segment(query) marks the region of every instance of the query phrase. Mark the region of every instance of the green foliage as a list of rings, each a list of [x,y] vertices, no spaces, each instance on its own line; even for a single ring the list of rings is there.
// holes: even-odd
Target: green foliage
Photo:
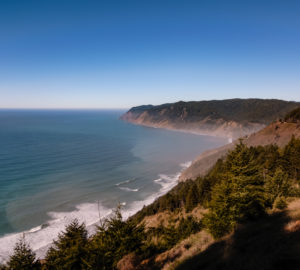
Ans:
[[[206,216],[204,220],[205,225],[216,239],[233,230],[237,223],[245,222],[250,219],[256,218],[262,214],[268,206],[281,207],[285,206],[284,198],[290,195],[292,189],[296,189],[290,176],[297,177],[300,164],[300,140],[292,139],[289,144],[281,152],[276,146],[256,147],[246,147],[242,142],[231,152],[227,156],[223,163],[223,166],[218,166],[219,170],[216,173],[216,168],[213,169],[214,173],[222,180],[216,182],[212,192],[212,198],[209,204],[210,211]],[[286,165],[281,167],[282,163]]]
[[[85,263],[87,255],[87,246],[88,240],[86,227],[84,223],[80,224],[78,222],[76,219],[66,227],[65,231],[58,235],[58,240],[53,241],[53,246],[49,249],[46,256],[47,266],[48,269],[57,269],[61,270],[66,269],[70,269],[75,270],[84,269],[83,267]]]
[[[204,217],[204,223],[208,229],[215,238],[218,238],[231,231],[235,227],[237,223],[243,222],[258,217],[264,213],[265,205],[265,200],[262,186],[262,182],[256,180],[250,177],[242,176],[229,176],[228,178],[224,178],[221,182],[214,187],[212,194],[213,194],[212,199],[209,205],[210,212]]]
[[[212,198],[214,187],[222,181],[222,179],[232,177],[250,177],[253,182],[253,186],[260,186],[264,193],[269,193],[264,195],[268,200],[270,208],[278,195],[273,194],[275,186],[270,183],[277,178],[273,178],[277,170],[282,170],[283,174],[288,176],[279,188],[280,192],[285,194],[282,196],[288,196],[286,188],[289,186],[289,194],[296,196],[300,196],[300,190],[295,186],[295,181],[300,182],[300,140],[293,138],[283,149],[279,149],[278,146],[272,145],[253,147],[248,147],[242,143],[238,144],[234,150],[230,152],[224,160],[220,159],[205,177],[200,177],[193,181],[190,180],[180,183],[167,194],[159,198],[152,204],[144,208],[131,218],[139,223],[145,216],[155,214],[167,210],[173,212],[179,211],[184,207],[188,212],[193,210],[193,208],[199,204],[208,207]],[[270,192],[270,187],[273,191]]]
[[[137,117],[141,114],[146,111],[151,118],[152,121],[159,122],[163,119],[175,123],[184,121],[186,123],[197,122],[209,118],[213,120],[222,118],[227,121],[236,121],[241,123],[248,122],[255,122],[267,124],[277,119],[285,116],[290,111],[298,107],[300,103],[272,99],[268,100],[258,99],[230,99],[226,100],[219,100],[203,101],[185,102],[181,101],[176,103],[164,104],[157,106],[147,105],[130,108],[130,112]]]
[[[14,252],[13,254],[9,259],[8,263],[7,264],[7,268],[3,268],[3,269],[16,270],[28,270],[41,269],[41,265],[40,264],[36,259],[36,255],[26,243],[24,238],[22,238],[16,244],[14,248]]]
[[[196,184],[191,184],[189,190],[187,194],[185,207],[187,212],[189,212],[193,210],[198,203],[199,199],[198,200],[198,195],[197,188]]]
[[[266,193],[271,204],[272,205],[273,205],[276,199],[280,197],[286,197],[290,194],[291,186],[291,182],[289,178],[287,173],[283,172],[281,168],[277,168],[273,177],[271,176],[267,176],[265,185]]]
[[[175,222],[171,222],[167,227],[161,225],[158,227],[149,229],[147,234],[150,241],[153,236],[159,239],[159,243],[157,249],[160,252],[170,249],[180,241],[186,238],[190,235],[200,231],[203,227],[201,221],[196,221],[192,216],[188,216],[190,217],[180,219],[178,224],[176,226]]]
[[[111,218],[107,219],[99,226],[96,235],[92,239],[89,244],[89,250],[88,269],[115,269],[118,261],[125,255],[134,252],[139,253],[143,245],[143,240],[145,239],[144,226],[142,225],[138,226],[132,222],[128,221],[123,221],[122,216],[120,210],[119,206]]]
[[[286,146],[283,151],[282,158],[282,168],[288,173],[289,177],[300,182],[300,141],[299,139],[295,139],[294,135],[291,140]]]
[[[280,209],[281,210],[286,208],[287,207],[287,203],[284,197],[277,197],[274,203],[274,208]]]
[[[287,114],[284,119],[287,123],[288,122],[296,123],[300,121],[300,107],[298,107]]]

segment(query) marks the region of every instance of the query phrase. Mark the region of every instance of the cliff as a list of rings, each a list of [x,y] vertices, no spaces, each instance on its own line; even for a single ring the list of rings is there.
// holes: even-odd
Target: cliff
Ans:
[[[121,116],[121,119],[135,124],[159,128],[163,128],[175,130],[181,130],[206,135],[223,136],[235,139],[255,132],[263,128],[268,124],[276,119],[283,118],[286,113],[296,108],[300,103],[272,99],[268,100],[260,99],[230,99],[226,100],[215,100],[207,101],[181,102],[159,105],[160,106],[146,105],[131,108],[128,112]]]

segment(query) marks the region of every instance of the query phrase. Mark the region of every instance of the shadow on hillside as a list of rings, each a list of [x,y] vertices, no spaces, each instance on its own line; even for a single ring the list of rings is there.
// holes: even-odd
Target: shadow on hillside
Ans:
[[[293,232],[289,232],[284,231],[284,225],[288,223],[290,219],[283,213],[277,213],[254,222],[250,223],[239,228],[230,239],[220,241],[212,245],[205,251],[186,261],[175,269],[200,269],[211,270],[216,269],[221,270],[228,269],[232,270],[237,269],[244,269],[242,270],[255,269],[273,270],[280,269],[300,269],[300,230]]]

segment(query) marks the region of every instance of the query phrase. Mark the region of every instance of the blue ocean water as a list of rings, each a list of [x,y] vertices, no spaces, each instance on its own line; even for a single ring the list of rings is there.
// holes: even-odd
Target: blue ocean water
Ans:
[[[90,226],[109,213],[120,202],[123,206],[124,216],[128,216],[167,191],[175,185],[180,172],[184,168],[198,155],[205,150],[217,147],[226,143],[226,139],[144,127],[130,124],[119,120],[120,115],[125,111],[115,110],[0,110],[0,261],[10,252],[20,233],[25,231],[26,238],[35,250],[43,250],[57,235],[74,217]]]

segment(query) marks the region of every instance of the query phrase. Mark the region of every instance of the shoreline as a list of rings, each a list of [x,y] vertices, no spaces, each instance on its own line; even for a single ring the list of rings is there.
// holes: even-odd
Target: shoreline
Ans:
[[[106,218],[112,213],[113,208],[107,208],[100,204],[102,203],[96,201],[88,203],[83,203],[74,205],[74,209],[68,212],[47,212],[49,219],[42,224],[20,232],[6,234],[0,237],[0,263],[4,263],[12,253],[13,248],[20,237],[25,233],[27,241],[31,246],[38,258],[42,259],[49,247],[55,239],[57,239],[59,233],[64,230],[66,225],[67,225],[75,218],[86,224],[89,234],[93,234],[95,231],[95,226],[99,221],[99,206],[101,209],[101,219]],[[165,194],[180,182],[180,177],[183,171],[190,167],[193,161],[189,161],[180,164],[177,172],[166,175],[159,175],[158,179],[153,179],[151,180],[160,186],[159,191],[150,195],[143,200],[130,202],[130,204],[123,203],[122,212],[123,218],[126,219],[136,213],[143,208],[144,205],[148,205],[154,202],[158,198]],[[189,130],[182,130],[148,126],[144,125],[140,125],[141,126],[152,128],[157,128],[182,133],[193,134],[197,136],[203,136],[227,139],[228,137],[205,134]],[[139,125],[131,122],[126,123]]]
[[[227,143],[221,146],[216,148],[212,148],[208,149],[201,153],[193,160],[191,162],[189,166],[180,172],[180,174],[178,178],[178,182],[181,182],[186,180],[190,178],[189,177],[181,178],[183,177],[183,173],[187,171],[192,168],[193,165],[199,161],[202,157],[206,158],[206,155],[211,155],[209,154],[214,153],[220,149],[226,148],[230,149],[229,148],[232,143],[238,139],[235,138],[224,136],[212,134],[206,134],[195,131],[183,129],[179,129],[163,127],[159,127],[154,125],[142,124],[126,120],[121,119],[121,120],[126,122],[126,123],[144,127],[158,129],[166,130],[175,132],[179,132],[196,135],[199,136],[205,136],[219,138],[228,139]],[[212,163],[215,163],[216,159],[215,161]]]
[[[16,243],[20,238],[24,236],[26,241],[31,247],[39,259],[43,259],[48,249],[59,234],[70,222],[76,218],[81,222],[84,222],[90,235],[94,234],[96,230],[96,226],[99,221],[109,217],[112,213],[114,208],[109,209],[103,206],[100,201],[90,202],[75,205],[75,210],[68,212],[48,212],[49,220],[44,223],[24,231],[6,234],[0,237],[0,263],[5,263],[11,254]],[[122,202],[122,215],[125,220],[139,211],[144,207],[152,203],[158,198],[164,195],[179,183],[179,179],[181,172],[187,168],[193,162],[188,161],[179,164],[182,170],[175,172],[177,173],[167,175],[159,174],[159,178],[152,181],[161,186],[158,192],[150,195],[142,201],[133,201],[126,207],[126,202]],[[87,215],[91,221],[87,222],[87,220]]]
[[[233,138],[234,140],[233,136],[230,136],[212,133],[203,131],[186,129],[181,129],[170,127],[165,127],[157,126],[153,124],[138,123],[131,121],[120,119],[130,124],[146,127],[150,128],[167,130],[169,131],[180,132],[184,133],[197,135],[202,136],[208,136],[212,137],[228,139],[228,141],[232,142]]]

